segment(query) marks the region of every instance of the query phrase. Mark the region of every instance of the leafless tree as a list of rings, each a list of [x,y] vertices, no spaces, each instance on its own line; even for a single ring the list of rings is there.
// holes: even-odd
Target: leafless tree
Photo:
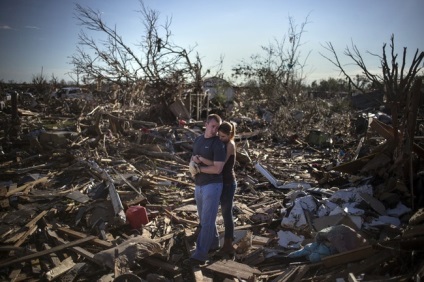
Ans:
[[[49,87],[46,76],[44,75],[43,70],[43,66],[41,69],[41,72],[37,74],[33,74],[32,80],[31,82],[33,86],[39,95],[45,99],[49,96],[49,92],[48,91]]]
[[[141,8],[138,12],[141,14],[142,33],[140,42],[134,47],[127,44],[119,34],[116,26],[112,28],[108,26],[102,18],[100,12],[77,4],[75,15],[79,22],[86,30],[96,32],[105,36],[105,39],[101,41],[93,38],[83,30],[79,33],[79,45],[76,52],[71,58],[71,63],[87,77],[94,80],[104,80],[124,87],[141,82],[142,86],[151,85],[152,91],[142,99],[156,103],[160,101],[166,104],[172,101],[179,93],[175,90],[180,88],[182,84],[192,84],[195,91],[202,91],[201,81],[208,71],[204,71],[199,54],[194,52],[194,46],[187,49],[173,43],[170,27],[172,20],[168,17],[163,25],[159,24],[159,13],[145,6],[142,0],[139,0]],[[140,93],[145,91],[136,91]]]
[[[287,100],[292,100],[300,90],[302,82],[304,78],[304,68],[310,51],[304,58],[300,48],[304,45],[302,37],[306,31],[305,28],[309,22],[308,17],[298,26],[293,18],[289,16],[289,27],[287,32],[281,40],[276,39],[267,46],[261,46],[263,53],[252,55],[249,60],[244,60],[233,69],[233,75],[237,78],[245,78],[251,86],[255,85],[251,90],[252,100],[265,102],[264,107],[273,112],[278,110],[279,105],[286,104]]]
[[[356,45],[352,44],[352,48],[346,47],[344,54],[353,61],[353,64],[358,66],[361,70],[364,77],[370,81],[375,86],[386,90],[388,97],[388,101],[398,101],[400,97],[404,96],[410,90],[415,79],[421,70],[420,65],[423,59],[424,53],[417,50],[407,72],[406,69],[406,60],[407,48],[403,47],[403,53],[401,65],[401,69],[399,69],[398,54],[395,54],[394,35],[391,36],[390,55],[391,53],[390,64],[386,51],[386,44],[383,44],[382,56],[370,52],[366,52],[379,58],[381,63],[382,70],[383,70],[382,74],[376,74],[369,71],[362,55]],[[358,77],[358,75],[353,77],[349,75],[340,61],[338,56],[331,42],[328,42],[324,48],[328,50],[332,55],[333,59],[321,54],[325,58],[337,67],[350,83],[358,90],[365,93],[363,79],[354,79]]]
[[[371,73],[367,67],[366,63],[356,45],[352,44],[352,49],[346,48],[344,54],[352,60],[361,70],[363,75],[370,80],[372,84],[385,91],[386,99],[386,103],[391,111],[394,139],[393,160],[392,170],[395,171],[397,176],[404,177],[404,169],[409,167],[409,173],[413,172],[410,163],[411,162],[413,147],[413,141],[419,102],[421,94],[420,90],[422,82],[422,76],[419,75],[421,70],[420,66],[424,57],[424,52],[416,50],[409,66],[406,66],[407,56],[407,47],[404,46],[400,64],[398,61],[398,55],[395,51],[394,36],[392,34],[390,42],[390,51],[389,56],[386,51],[386,44],[383,44],[381,56],[368,52],[370,54],[379,58],[381,62],[382,74],[377,74]],[[331,43],[327,43],[326,49],[333,55],[333,59],[324,56],[337,67],[355,88],[364,92],[364,90],[347,72],[341,63],[333,46]],[[412,186],[411,178],[410,182]]]

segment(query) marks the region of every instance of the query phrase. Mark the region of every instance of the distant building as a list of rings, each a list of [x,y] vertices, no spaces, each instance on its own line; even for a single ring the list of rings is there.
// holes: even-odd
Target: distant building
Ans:
[[[217,96],[215,95],[222,94],[226,97],[226,101],[231,101],[234,99],[235,91],[231,84],[225,80],[221,78],[217,77],[212,77],[204,79],[203,84],[203,88],[205,93],[209,94],[209,99],[212,99]]]

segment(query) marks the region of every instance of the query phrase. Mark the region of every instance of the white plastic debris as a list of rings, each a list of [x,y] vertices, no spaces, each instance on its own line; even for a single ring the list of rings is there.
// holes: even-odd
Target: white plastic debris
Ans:
[[[317,208],[317,204],[315,199],[312,195],[308,195],[298,199],[301,204],[302,208],[311,212],[315,211]]]
[[[359,195],[362,193],[366,193],[370,195],[372,195],[373,191],[371,185],[365,185],[358,187],[354,187],[340,190],[334,193],[329,199],[330,201],[337,202],[338,202],[342,201],[346,203],[353,202],[359,203],[364,199]]]
[[[303,228],[307,226],[307,222],[305,214],[301,204],[301,201],[298,199],[296,199],[293,207],[288,215],[282,219],[281,225],[282,227],[295,228]]]
[[[279,245],[285,248],[296,248],[296,249],[300,248],[300,244],[303,242],[304,238],[304,236],[302,235],[297,235],[290,231],[284,231],[280,230],[277,234],[279,239],[278,240]]]

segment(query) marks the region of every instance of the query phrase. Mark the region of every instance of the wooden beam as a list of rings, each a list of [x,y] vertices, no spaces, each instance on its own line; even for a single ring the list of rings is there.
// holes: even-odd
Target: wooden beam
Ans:
[[[49,281],[51,281],[55,279],[75,266],[75,264],[72,257],[68,257],[68,258],[62,261],[61,264],[46,272],[46,279]]]
[[[69,248],[79,245],[86,242],[91,241],[98,237],[94,236],[88,236],[88,237],[81,239],[62,245],[57,246],[47,250],[45,250],[32,254],[22,257],[18,258],[8,261],[4,262],[0,262],[0,268],[1,268],[18,263],[30,260],[55,252]]]
[[[165,214],[167,214],[178,223],[185,223],[192,226],[197,226],[198,224],[198,222],[187,220],[177,216],[178,215],[175,215],[171,212],[166,209],[163,210],[167,213]]]
[[[328,256],[322,259],[321,263],[327,267],[330,267],[338,265],[356,261],[366,258],[372,255],[377,252],[376,251],[371,244],[367,246],[361,247],[350,251]]]
[[[220,260],[204,267],[206,269],[219,273],[223,274],[227,276],[250,281],[255,281],[254,277],[260,275],[262,272],[257,269],[253,268],[245,264],[240,263],[230,260]]]
[[[380,135],[388,140],[393,140],[394,138],[394,130],[392,127],[381,122],[374,118],[370,124],[370,127],[377,131]],[[424,149],[417,144],[418,143],[413,142],[413,151],[421,157],[419,158],[424,158]]]
[[[87,234],[73,230],[69,228],[63,227],[59,227],[58,230],[66,234],[79,239],[87,237]],[[93,240],[93,244],[106,248],[110,248],[114,245],[112,243],[107,241],[97,238]]]
[[[101,263],[94,259],[94,254],[86,250],[81,247],[77,246],[74,246],[70,247],[71,250],[79,254],[90,261],[95,263],[101,266],[103,266]],[[48,230],[48,234],[54,238],[59,242],[63,244],[68,244],[69,242],[60,237],[55,231]],[[95,240],[94,238],[93,241]]]
[[[11,190],[8,193],[7,191],[6,197],[9,197],[15,194],[16,193],[23,191],[27,189],[31,188],[37,184],[45,182],[48,180],[48,177],[43,177],[38,179],[27,183],[15,189]]]

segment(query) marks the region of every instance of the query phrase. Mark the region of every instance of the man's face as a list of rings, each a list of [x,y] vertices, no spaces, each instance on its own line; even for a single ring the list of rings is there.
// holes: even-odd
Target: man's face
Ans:
[[[216,136],[218,131],[219,125],[220,125],[216,120],[212,119],[208,122],[206,122],[205,127],[206,127],[205,132],[205,137],[209,138],[210,137]]]

